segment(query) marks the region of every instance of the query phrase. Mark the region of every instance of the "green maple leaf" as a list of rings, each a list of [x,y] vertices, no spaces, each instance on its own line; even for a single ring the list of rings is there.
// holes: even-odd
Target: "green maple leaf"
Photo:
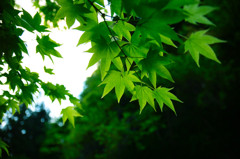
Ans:
[[[41,24],[41,17],[39,13],[36,13],[32,19],[32,17],[28,12],[23,9],[23,13],[20,20],[22,26],[27,29],[27,30],[31,32],[35,30],[37,30],[39,32],[45,32],[47,27],[46,27],[42,25]]]
[[[69,29],[72,25],[73,25],[76,19],[81,23],[84,23],[86,20],[85,14],[90,13],[91,13],[85,6],[84,8],[84,4],[73,4],[73,1],[71,0],[58,0],[58,2],[61,6],[61,7],[58,11],[56,15],[56,19],[66,18],[66,22]]]
[[[121,40],[123,36],[129,41],[131,41],[131,36],[130,31],[134,31],[135,29],[135,28],[132,24],[119,20],[113,27],[114,32],[118,35]]]
[[[112,61],[117,68],[118,70],[123,71],[123,64],[121,58],[122,57],[117,57],[112,60]]]
[[[169,38],[165,36],[160,34],[161,42],[163,43],[174,47],[177,48],[177,47],[170,38]]]
[[[174,81],[170,73],[164,65],[167,65],[173,63],[173,61],[167,57],[159,56],[159,51],[157,50],[151,50],[153,51],[149,51],[147,58],[144,59],[139,62],[138,65],[142,71],[142,77],[147,76],[149,76],[149,78],[154,87],[156,87],[156,75],[162,76],[161,77],[170,80],[168,81],[174,82]]]
[[[36,83],[31,83],[28,85],[26,85],[21,88],[22,92],[23,101],[24,100],[26,100],[26,104],[29,103],[27,104],[31,104],[34,99],[33,98],[33,94],[38,91],[38,87]]]
[[[192,5],[188,5],[184,6],[184,9],[187,13],[188,11],[189,16],[186,19],[189,23],[196,24],[198,23],[210,25],[214,25],[211,21],[206,18],[205,15],[211,12],[216,9],[215,7],[207,6],[199,6],[198,4],[194,4]]]
[[[69,122],[73,125],[74,128],[75,126],[74,117],[84,117],[76,111],[73,106],[70,106],[64,109],[62,109],[61,114],[63,114],[62,119],[63,119],[63,123],[65,123],[68,118]]]
[[[80,38],[78,43],[77,46],[81,44],[86,43],[90,41],[95,37],[96,33],[96,32],[98,29],[98,23],[94,21],[90,21],[90,22],[84,25],[84,24],[79,26],[79,27],[76,28],[77,30],[84,31]]]
[[[47,83],[42,82],[41,85],[41,86],[45,93],[45,95],[49,96],[49,97],[52,101],[52,102],[56,99],[58,99],[59,103],[61,103],[61,100],[64,99],[64,100],[66,99],[66,95],[68,95],[69,94],[64,85],[55,84],[57,85],[55,85],[49,82]]]
[[[221,40],[209,35],[205,35],[205,33],[209,30],[203,30],[191,34],[191,36],[185,42],[185,52],[189,51],[194,60],[199,67],[199,54],[201,54],[206,57],[219,63],[221,63],[217,58],[214,51],[212,49],[209,45],[210,44],[226,42],[222,40]]]
[[[161,11],[154,14],[149,17],[150,18],[140,20],[137,25],[136,30],[141,32],[143,37],[147,37],[150,36],[154,38],[158,41],[161,42],[159,35],[160,34],[165,36],[176,41],[182,42],[181,41],[181,40],[177,35],[175,31],[169,25],[177,23],[181,21],[186,17],[180,12],[171,10],[172,11],[166,10],[168,11]]]
[[[122,47],[122,48],[124,52],[128,57],[133,58],[136,62],[140,60],[142,59],[140,58],[145,58],[147,55],[147,53],[149,49],[145,46],[146,44],[145,40],[143,43],[140,32],[137,32],[135,31],[132,36],[131,39],[131,41]]]
[[[117,15],[121,15],[122,7],[122,1],[120,0],[110,0],[108,1],[112,4],[110,4],[111,16],[115,15],[113,14],[116,13]]]
[[[176,112],[173,104],[171,100],[176,100],[174,101],[182,102],[182,101],[178,99],[175,95],[169,92],[171,89],[166,88],[162,87],[158,87],[158,88],[154,90],[154,97],[157,101],[160,107],[161,111],[163,110],[163,104],[167,105],[170,109],[174,111],[175,115],[176,113]]]
[[[69,100],[73,105],[81,109],[82,109],[82,107],[80,103],[80,100],[72,95],[70,94],[68,94]]]
[[[111,71],[109,74],[100,85],[105,84],[106,84],[102,97],[102,98],[106,95],[114,88],[115,88],[115,92],[119,103],[124,91],[126,87],[129,91],[133,91],[134,87],[134,83],[132,82],[140,82],[140,81],[134,74],[133,76],[133,71],[125,72],[124,73],[117,71]]]
[[[102,80],[106,75],[108,70],[109,70],[111,62],[120,52],[120,48],[118,46],[115,41],[108,43],[103,37],[102,40],[97,43],[91,48],[87,51],[93,53],[93,55],[90,60],[87,68],[91,67],[93,65],[99,61],[100,59],[101,61],[101,67],[100,65]]]
[[[98,23],[97,21],[92,21],[94,20],[87,22],[87,25],[82,25],[76,28],[77,30],[84,31],[84,32],[80,38],[78,43],[77,46],[84,43],[91,42],[89,41],[97,42],[101,41],[103,38],[107,41],[110,42],[111,40],[109,34],[110,34],[108,28],[105,23],[105,22]],[[114,22],[107,21],[106,22],[109,26]]]
[[[102,81],[107,74],[110,68],[112,60],[111,58],[102,58],[100,64],[101,79]]]
[[[48,56],[52,61],[51,55],[57,57],[62,58],[61,54],[56,50],[55,51],[55,47],[57,47],[61,45],[57,43],[51,39],[50,39],[49,35],[46,36],[42,36],[42,38],[41,38],[37,36],[37,40],[38,44],[36,47],[36,52],[39,52],[41,55],[44,60],[45,56]]]
[[[129,56],[131,58],[135,58],[136,60],[140,58],[141,60],[141,58],[145,58],[147,54],[148,50],[148,49],[143,46],[139,46],[133,43],[129,43],[123,47],[123,49],[127,56]]]
[[[46,68],[46,66],[44,66],[44,71],[49,74],[54,75],[53,70],[54,69]]]
[[[100,66],[101,75],[101,79],[102,81],[107,74],[110,68],[112,61],[113,63],[117,68],[118,70],[123,71],[123,64],[120,57],[115,57],[117,58],[105,58],[101,59]]]
[[[131,100],[132,101],[136,100],[138,99],[140,107],[140,115],[142,111],[143,110],[147,103],[149,103],[154,110],[155,110],[154,100],[154,96],[153,91],[149,88],[145,86],[141,86],[137,85],[136,87],[135,85],[135,91]]]

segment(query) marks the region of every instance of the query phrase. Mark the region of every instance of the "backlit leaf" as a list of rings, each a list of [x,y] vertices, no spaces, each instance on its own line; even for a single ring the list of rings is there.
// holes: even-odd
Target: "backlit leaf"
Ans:
[[[134,83],[132,82],[140,82],[138,78],[134,75],[133,76],[133,72],[125,72],[124,74],[118,71],[114,71],[114,70],[109,73],[109,74],[105,79],[100,85],[105,84],[106,84],[102,97],[102,98],[106,95],[114,88],[115,88],[115,92],[119,103],[124,91],[126,87],[129,91],[132,91],[134,88]]]
[[[84,4],[73,4],[73,1],[71,0],[58,0],[58,2],[61,6],[61,7],[58,11],[56,15],[56,19],[66,18],[66,22],[69,29],[74,23],[76,19],[77,20],[81,23],[84,23],[86,19],[85,14],[90,13],[90,12],[85,6],[84,8]]]
[[[103,37],[102,40],[87,51],[93,53],[93,54],[90,60],[87,68],[91,67],[93,65],[99,61],[100,60],[102,60],[101,65],[101,73],[102,79],[104,78],[106,74],[110,67],[111,61],[112,60],[120,53],[120,49],[116,43],[117,42],[113,42],[107,43],[107,42]]]
[[[149,52],[147,58],[144,59],[139,62],[138,64],[142,70],[142,77],[145,76],[149,76],[150,80],[155,88],[156,86],[156,74],[162,77],[163,78],[167,79],[172,82],[174,82],[170,73],[164,65],[167,65],[173,63],[173,61],[167,57],[159,56],[159,54],[158,50],[153,50]]]
[[[45,56],[48,56],[51,60],[51,56],[53,56],[57,57],[62,58],[61,54],[54,48],[59,46],[61,45],[57,43],[51,39],[50,39],[49,35],[45,36],[42,36],[42,38],[38,37],[37,38],[38,45],[36,47],[36,52],[39,52],[41,55],[44,60]]]
[[[45,65],[44,67],[44,71],[49,74],[53,75],[54,73],[53,74],[53,69],[48,68],[47,69]]]
[[[119,21],[115,24],[113,28],[114,32],[118,35],[120,39],[122,39],[122,35],[124,37],[129,41],[131,41],[131,36],[130,31],[134,31],[135,29],[135,27],[129,23],[125,22],[120,20],[121,21]]]
[[[193,24],[202,23],[200,24],[214,25],[211,21],[206,18],[205,15],[211,12],[216,9],[215,7],[205,6],[199,6],[198,4],[194,4],[192,5],[188,5],[184,6],[184,9],[187,13],[188,11],[189,16],[186,18],[186,22],[187,21]]]
[[[189,51],[194,60],[199,67],[199,54],[201,54],[206,57],[219,63],[221,63],[216,56],[215,53],[209,45],[209,44],[220,43],[225,42],[225,41],[218,39],[212,36],[204,34],[209,30],[203,30],[191,34],[191,35],[185,43],[185,52]]]
[[[75,126],[74,118],[77,117],[84,117],[76,111],[73,106],[69,106],[69,107],[62,109],[61,114],[63,114],[62,119],[63,119],[63,123],[65,123],[68,118],[69,122],[73,125],[74,128]]]
[[[170,109],[174,111],[175,115],[176,113],[175,109],[171,100],[176,100],[174,101],[182,102],[182,101],[178,99],[175,95],[169,92],[172,89],[170,89],[163,87],[158,87],[158,88],[154,90],[154,96],[158,103],[162,112],[163,108],[163,104],[166,104]]]
[[[152,106],[155,111],[154,99],[153,92],[150,88],[149,88],[145,86],[141,86],[137,85],[135,88],[135,92],[133,96],[131,101],[138,99],[140,107],[140,115],[142,111],[148,102],[151,106]]]
[[[166,44],[174,47],[177,48],[177,47],[170,38],[169,38],[165,36],[160,34],[161,40],[162,42]]]

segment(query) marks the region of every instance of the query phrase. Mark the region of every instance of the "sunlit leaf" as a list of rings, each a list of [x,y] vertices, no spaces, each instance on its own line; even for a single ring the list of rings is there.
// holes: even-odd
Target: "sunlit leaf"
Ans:
[[[135,27],[129,23],[123,21],[119,21],[114,25],[113,29],[117,35],[118,35],[121,40],[123,36],[124,37],[129,41],[131,41],[131,36],[130,31],[134,31],[135,29]]]
[[[153,50],[149,52],[147,58],[144,59],[139,62],[138,64],[142,70],[142,77],[145,76],[149,76],[149,78],[155,88],[156,86],[156,74],[162,77],[163,78],[167,79],[172,82],[174,82],[174,81],[170,73],[165,66],[166,65],[173,63],[173,61],[167,57],[159,56],[159,54],[158,50]]]
[[[182,101],[178,99],[175,95],[169,92],[171,89],[166,88],[162,87],[158,87],[158,88],[154,90],[154,97],[157,101],[160,107],[161,111],[163,110],[163,104],[166,104],[176,115],[176,113],[175,109],[171,100],[176,100],[174,101],[182,102]]]
[[[58,11],[56,15],[56,19],[66,18],[66,22],[69,29],[74,23],[76,19],[77,20],[81,23],[84,23],[86,19],[85,14],[90,13],[90,12],[85,6],[84,8],[84,4],[73,4],[73,1],[71,0],[57,0],[61,7]]]
[[[54,75],[53,70],[54,69],[46,68],[46,66],[44,66],[44,71],[49,74]]]
[[[87,51],[93,53],[93,54],[89,62],[88,67],[88,68],[95,64],[96,63],[100,60],[102,61],[101,64],[101,71],[102,79],[104,78],[106,74],[110,67],[111,61],[120,53],[120,49],[116,43],[116,42],[107,43],[107,42],[103,37],[102,40]]]
[[[69,106],[69,107],[62,109],[61,114],[63,114],[62,119],[63,119],[63,123],[65,123],[68,118],[69,122],[73,125],[74,128],[75,126],[74,118],[77,117],[84,117],[76,111],[73,106]]]
[[[59,46],[61,45],[57,43],[51,39],[50,39],[49,35],[45,36],[42,36],[42,38],[38,37],[37,38],[38,45],[36,47],[36,52],[39,52],[41,55],[44,60],[45,56],[48,56],[51,60],[51,56],[53,56],[57,57],[62,58],[61,54],[54,48]]]
[[[151,106],[152,106],[155,111],[154,99],[153,92],[150,88],[149,88],[145,86],[141,86],[137,85],[136,87],[135,85],[135,92],[131,101],[138,99],[140,107],[140,115],[142,111],[148,102]]]
[[[193,33],[192,33],[188,40],[185,41],[185,52],[189,51],[194,60],[199,67],[199,54],[200,54],[206,57],[219,63],[221,63],[216,56],[214,51],[213,50],[209,45],[209,44],[220,43],[225,42],[225,41],[218,39],[212,36],[204,34],[209,30],[204,30],[200,31],[197,32]]]
[[[123,74],[121,72],[117,71],[111,71],[104,81],[99,85],[106,84],[102,97],[102,98],[106,95],[114,88],[115,88],[115,92],[119,103],[124,91],[126,87],[129,91],[132,91],[134,88],[134,83],[132,82],[140,82],[138,78],[134,75],[133,76],[133,72],[131,72]]]

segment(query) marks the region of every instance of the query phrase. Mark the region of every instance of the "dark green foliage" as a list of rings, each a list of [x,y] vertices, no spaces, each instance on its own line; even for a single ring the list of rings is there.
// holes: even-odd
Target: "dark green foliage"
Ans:
[[[57,134],[61,135],[63,142],[61,145],[55,146],[55,149],[62,149],[62,158],[98,158],[109,158],[109,156],[119,158],[124,157],[119,154],[118,149],[128,149],[131,144],[140,148],[144,146],[139,142],[144,135],[151,134],[158,127],[156,126],[157,122],[160,118],[160,114],[154,115],[152,111],[147,108],[145,112],[140,115],[138,111],[136,111],[137,103],[129,103],[130,97],[125,95],[124,94],[118,106],[114,93],[109,93],[109,95],[100,100],[98,99],[102,96],[101,92],[105,89],[102,86],[98,87],[97,86],[100,81],[100,74],[98,70],[86,83],[87,86],[82,95],[82,106],[85,112],[81,112],[84,114],[84,118],[76,121],[75,129],[71,129],[70,133],[65,136],[61,133],[62,129],[58,128],[54,129],[59,131],[56,131],[54,137]],[[46,144],[43,149],[50,155],[56,152],[52,149],[48,149],[48,147],[56,142],[55,140],[50,141],[52,135],[49,134],[48,138],[46,138]],[[53,130],[49,130],[50,133]]]
[[[40,152],[40,148],[45,138],[45,135],[46,127],[45,127],[49,120],[49,116],[47,111],[45,110],[44,105],[36,105],[36,111],[34,112],[28,109],[27,109],[25,105],[21,105],[20,108],[21,114],[17,113],[7,120],[7,125],[0,131],[0,135],[3,140],[9,145],[9,158],[23,158],[27,159],[34,158],[38,159],[42,158]],[[8,158],[5,153],[3,157],[4,158]]]
[[[2,0],[0,10],[0,33],[1,37],[0,60],[0,85],[9,85],[12,92],[4,90],[0,97],[0,118],[6,112],[19,110],[18,105],[22,103],[29,104],[33,103],[33,96],[41,87],[53,102],[56,98],[60,103],[62,99],[69,99],[75,107],[70,106],[62,110],[64,123],[68,118],[74,127],[74,116],[81,116],[79,112],[87,115],[92,111],[94,115],[84,118],[81,122],[94,122],[83,129],[81,138],[93,138],[97,141],[91,144],[95,145],[93,156],[97,158],[115,158],[120,157],[118,149],[121,144],[125,147],[134,147],[133,153],[142,149],[141,140],[151,139],[152,132],[158,134],[158,128],[154,127],[154,123],[159,121],[160,116],[156,116],[156,120],[152,118],[149,108],[145,107],[147,103],[155,110],[165,110],[163,103],[176,113],[172,100],[182,102],[168,89],[174,85],[166,80],[177,82],[177,74],[169,73],[180,68],[179,73],[186,70],[182,64],[174,63],[181,67],[173,66],[173,61],[177,62],[180,58],[176,52],[189,52],[199,67],[199,54],[220,63],[218,59],[210,45],[219,42],[225,42],[210,35],[206,35],[207,29],[214,25],[205,15],[216,9],[203,4],[198,0],[151,0],[147,1],[133,0],[109,0],[111,12],[106,14],[104,0],[57,0],[59,7],[51,8],[57,10],[54,20],[46,19],[53,21],[55,26],[57,20],[65,19],[69,29],[77,20],[81,25],[75,28],[84,32],[78,44],[90,42],[92,47],[87,51],[93,53],[88,67],[100,62],[101,79],[91,90],[82,100],[82,109],[77,98],[73,97],[63,85],[42,82],[37,73],[32,72],[27,68],[22,67],[23,52],[27,53],[27,49],[20,37],[24,31],[37,33],[36,40],[38,44],[36,49],[43,57],[48,56],[51,60],[51,56],[61,57],[60,53],[54,48],[60,45],[51,40],[48,35],[42,33],[47,31],[46,27],[41,25],[41,18],[39,12],[32,17],[26,10],[19,11],[13,8],[14,3]],[[70,146],[65,149],[75,149],[66,158],[81,157],[77,149],[85,151],[85,147],[73,147],[74,142],[70,136],[63,145]],[[114,102],[115,97],[107,96],[100,102],[100,98],[111,92],[115,88],[117,100],[124,108],[120,108],[115,112],[110,111]],[[127,104],[130,99],[139,101],[141,117],[136,115],[139,113],[131,108],[131,103]],[[123,142],[128,132],[132,132],[130,136],[129,142]],[[126,124],[130,118],[138,118],[137,122]],[[46,13],[36,1],[35,5],[44,13]],[[56,6],[55,2],[47,1],[47,5]],[[105,88],[100,87],[100,92],[97,87],[100,83],[105,84]],[[93,110],[86,108],[90,105],[97,105]],[[144,134],[134,137],[139,130]],[[1,148],[5,149],[6,145],[1,142]],[[53,70],[45,69],[45,71],[51,74]],[[117,129],[112,125],[119,125]],[[178,75],[183,79],[188,78]],[[6,77],[6,82],[1,80]],[[155,107],[156,102],[160,107]],[[95,131],[90,130],[93,126]],[[182,63],[187,64],[188,60]],[[101,109],[97,111],[99,105]],[[110,140],[105,138],[110,136]],[[141,111],[145,108],[146,112]],[[112,123],[108,123],[111,119]]]
[[[99,70],[90,78],[86,82],[86,87],[81,96],[82,105],[84,109],[84,118],[77,120],[76,128],[66,137],[62,146],[57,146],[60,148],[64,147],[62,153],[63,158],[108,158],[112,159],[133,158],[192,158],[219,158],[223,159],[234,158],[238,158],[238,143],[240,142],[238,126],[238,118],[240,111],[237,100],[239,95],[237,88],[239,88],[239,58],[237,54],[239,40],[239,21],[234,21],[239,17],[238,10],[240,3],[235,1],[224,1],[220,3],[216,0],[206,1],[212,5],[218,6],[223,9],[217,10],[215,14],[210,14],[216,25],[221,27],[209,32],[209,34],[214,35],[231,42],[213,47],[220,54],[219,58],[222,64],[212,63],[207,59],[200,57],[201,68],[198,68],[192,59],[191,55],[181,56],[175,52],[169,58],[175,61],[169,68],[176,83],[174,84],[164,79],[158,80],[158,85],[164,85],[167,87],[176,87],[173,91],[180,99],[184,101],[184,104],[175,103],[175,108],[178,115],[177,117],[165,107],[163,107],[164,113],[155,112],[149,107],[139,115],[135,108],[139,106],[137,102],[128,103],[131,98],[131,93],[125,93],[122,98],[119,104],[116,101],[115,92],[110,92],[107,96],[100,100],[98,99],[102,96],[103,86],[97,87],[101,80]],[[187,24],[178,26],[181,33],[196,30],[196,26]],[[182,54],[184,47],[178,49]],[[222,22],[226,16],[226,23]],[[63,136],[64,133],[59,133]]]
[[[177,84],[174,94],[175,94],[185,101],[183,107],[181,103],[174,105],[177,113],[177,117],[169,110],[163,107],[164,113],[154,112],[150,107],[146,107],[140,116],[137,110],[138,102],[129,102],[132,94],[124,94],[119,104],[117,103],[115,93],[111,91],[107,96],[100,100],[98,99],[102,96],[103,86],[97,87],[100,80],[100,72],[99,70],[90,78],[86,82],[86,87],[81,96],[84,118],[77,120],[75,128],[70,131],[68,135],[63,136],[64,133],[60,133],[60,127],[56,128],[55,136],[59,135],[64,142],[59,145],[55,145],[55,149],[61,149],[62,158],[68,158],[72,159],[79,158],[108,158],[112,159],[131,158],[157,158],[160,156],[164,158],[203,158],[214,157],[221,158],[236,157],[238,152],[234,144],[239,139],[236,127],[239,110],[238,106],[230,101],[237,96],[237,92],[231,86],[230,82],[236,84],[235,74],[237,70],[231,70],[230,66],[224,66],[216,64],[211,64],[206,60],[202,60],[202,64],[205,68],[198,69],[196,65],[188,55],[177,62],[186,61],[179,67],[177,63],[170,69],[174,73]],[[48,155],[53,154],[54,150],[49,150]],[[50,140],[52,135],[45,139]],[[163,88],[163,92],[168,91]],[[56,141],[52,142],[47,144],[52,144]],[[156,107],[157,111],[160,108]],[[202,74],[206,75],[204,78]]]
[[[173,78],[165,65],[171,64],[172,60],[168,58],[170,53],[165,46],[165,44],[176,48],[177,44],[185,45],[185,52],[189,51],[195,61],[199,66],[199,53],[212,60],[219,61],[209,44],[212,44],[223,41],[209,35],[205,35],[206,31],[199,31],[190,35],[189,38],[175,31],[173,25],[185,21],[195,24],[200,23],[211,25],[210,21],[204,16],[214,9],[208,6],[199,6],[199,1],[193,0],[179,2],[174,0],[158,1],[140,1],[136,0],[132,1],[110,1],[111,14],[115,17],[108,15],[103,10],[105,6],[103,1],[79,0],[58,0],[57,2],[60,7],[57,12],[55,17],[55,21],[65,18],[69,29],[77,20],[81,25],[76,28],[84,32],[78,44],[82,44],[90,41],[92,46],[88,51],[94,54],[89,62],[88,68],[100,61],[101,79],[106,86],[103,95],[104,96],[115,87],[116,94],[119,102],[123,94],[126,86],[132,94],[134,99],[139,100],[140,108],[140,113],[148,102],[155,110],[155,99],[162,109],[162,103],[166,103],[166,99],[170,99],[166,104],[174,110],[171,99],[165,94],[156,95],[157,89],[162,86],[157,85],[158,77],[164,78],[174,82]],[[1,41],[4,44],[1,51],[1,66],[8,66],[8,70],[1,73],[1,77],[7,77],[7,82],[1,84],[8,84],[15,94],[5,93],[0,98],[13,98],[9,100],[16,103],[32,104],[33,96],[41,88],[44,90],[46,95],[50,97],[53,102],[56,98],[60,101],[68,96],[73,101],[72,95],[68,93],[64,86],[56,85],[42,82],[38,77],[37,73],[33,73],[27,68],[21,67],[21,61],[23,57],[22,52],[28,53],[24,43],[19,36],[26,30],[31,32],[36,31],[40,33],[47,31],[45,26],[41,26],[41,18],[38,12],[32,17],[27,11],[23,10],[20,18],[19,11],[13,8],[13,5],[4,0],[2,1],[1,18]],[[50,39],[49,35],[42,34],[41,36],[36,36],[37,45],[36,52],[41,54],[43,60],[47,55],[52,61],[52,56],[62,58],[61,54],[55,49],[59,44]],[[10,106],[6,101],[1,103],[7,109],[11,108],[15,109],[15,106]],[[56,3],[47,0],[46,5],[51,6]],[[52,74],[52,70],[44,68],[45,72]],[[35,6],[41,9],[39,5],[39,1],[35,1]],[[106,20],[106,16],[110,16],[112,20]],[[104,20],[100,23],[98,15]],[[13,35],[9,42],[9,35]],[[76,99],[73,104],[76,106]],[[26,69],[28,73],[24,74]],[[130,78],[129,73],[133,78]]]
[[[47,5],[41,6],[39,4],[39,0],[34,0],[34,3],[33,3],[36,8],[39,8],[39,11],[44,14],[44,24],[47,26],[51,24],[48,24],[52,22],[54,27],[57,27],[58,26],[57,21],[55,18],[56,14],[60,7],[59,7],[55,1],[47,0],[45,0],[46,4]]]
[[[45,95],[49,96],[53,101],[57,98],[61,103],[61,99],[66,99],[68,96],[70,100],[75,106],[79,106],[79,102],[76,102],[77,98],[70,94],[65,88],[65,87],[58,84],[55,85],[51,83],[44,83],[39,77],[38,73],[32,72],[28,67],[23,67],[22,62],[24,55],[24,53],[28,54],[28,51],[26,45],[20,36],[22,35],[24,31],[28,31],[36,35],[36,42],[38,43],[36,47],[36,52],[38,52],[42,55],[43,59],[47,55],[51,60],[53,56],[61,58],[61,54],[54,48],[61,45],[50,39],[49,35],[44,34],[42,33],[47,32],[47,27],[41,25],[41,17],[39,13],[37,13],[32,17],[27,11],[23,10],[21,11],[14,8],[14,1],[2,0],[0,3],[0,84],[1,88],[0,101],[0,122],[5,112],[11,112],[14,114],[18,110],[19,112],[19,105],[24,103],[27,106],[33,102],[33,97],[41,88],[45,90]],[[9,86],[9,90],[2,90],[2,86]],[[52,70],[44,68],[45,71],[52,74]]]
[[[41,55],[44,60],[45,56],[48,56],[52,61],[52,57],[51,56],[59,57],[60,58],[62,57],[60,53],[56,50],[55,51],[55,47],[61,46],[55,42],[51,40],[49,36],[42,36],[42,38],[37,37],[38,46],[37,44],[36,49],[37,54],[39,52]]]

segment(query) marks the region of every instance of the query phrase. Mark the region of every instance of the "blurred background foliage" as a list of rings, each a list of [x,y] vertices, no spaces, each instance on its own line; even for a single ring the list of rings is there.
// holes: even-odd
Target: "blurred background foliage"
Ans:
[[[181,47],[171,55],[176,62],[170,68],[176,83],[172,84],[163,79],[159,81],[170,87],[175,87],[174,92],[184,103],[174,103],[177,116],[170,110],[166,106],[162,114],[158,108],[156,113],[148,106],[139,116],[138,103],[134,102],[129,103],[130,95],[125,94],[118,105],[116,98],[113,91],[102,100],[103,85],[98,87],[100,81],[100,74],[98,69],[85,83],[85,89],[81,95],[81,103],[84,109],[84,117],[77,120],[75,129],[68,123],[63,126],[61,120],[54,122],[49,122],[49,118],[48,113],[43,106],[38,106],[39,110],[35,112],[31,112],[22,106],[22,113],[14,115],[8,122],[7,126],[1,129],[1,134],[2,138],[10,147],[10,157],[3,153],[3,158],[29,159],[38,158],[79,159],[94,159],[153,158],[216,158],[221,159],[238,158],[239,145],[240,141],[238,128],[239,126],[238,120],[240,111],[238,102],[237,101],[239,93],[239,75],[240,69],[239,64],[240,20],[239,15],[240,1],[236,0],[205,0],[201,3],[217,7],[219,8],[208,16],[215,23],[217,27],[211,27],[209,33],[221,39],[227,40],[227,43],[213,46],[222,64],[221,65],[204,58],[199,59],[201,67],[199,69],[189,55],[181,56],[184,51]],[[38,6],[37,0],[35,4],[45,15],[46,21],[50,20],[54,22],[53,18],[58,8],[50,0],[46,0],[46,6]],[[190,30],[205,29],[203,25],[197,28],[193,25],[187,24],[177,24],[176,29],[180,32],[186,33]]]
[[[34,6],[39,9],[39,13],[40,11],[44,16],[44,23],[46,26],[50,26],[51,23],[53,27],[57,27],[58,26],[57,21],[55,18],[57,11],[61,8],[56,4],[58,3],[54,0],[55,1],[49,0],[32,0]],[[46,2],[42,4],[41,3],[41,2]]]

